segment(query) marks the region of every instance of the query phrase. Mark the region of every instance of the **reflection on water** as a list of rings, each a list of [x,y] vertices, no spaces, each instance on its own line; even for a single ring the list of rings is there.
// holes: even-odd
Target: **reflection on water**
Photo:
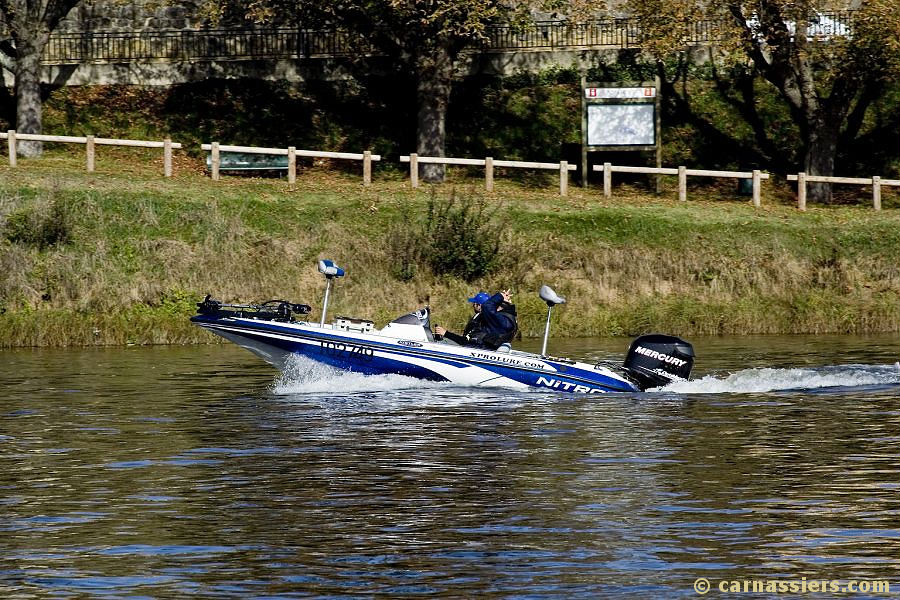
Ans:
[[[248,353],[230,346],[1,352],[0,358],[0,592],[18,597],[152,596],[449,595],[578,597],[695,596],[693,580],[798,578],[891,580],[900,566],[900,404],[899,343],[890,337],[696,339],[695,382],[645,394],[594,396],[462,388],[389,377],[296,373],[282,377]],[[551,352],[592,359],[621,358],[628,340],[554,340]]]

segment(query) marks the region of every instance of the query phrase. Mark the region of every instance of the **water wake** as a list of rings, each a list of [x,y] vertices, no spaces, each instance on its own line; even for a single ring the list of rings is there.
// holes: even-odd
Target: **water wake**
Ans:
[[[846,365],[805,368],[758,368],[742,370],[725,376],[708,375],[702,378],[685,382],[672,383],[659,391],[682,393],[760,393],[778,391],[805,391],[830,388],[869,388],[890,387],[900,385],[900,362],[892,365]]]
[[[900,362],[892,365],[865,365],[859,364],[798,368],[751,368],[724,375],[713,374],[689,381],[675,383],[651,391],[677,394],[793,392],[801,391],[892,388],[900,385]],[[500,389],[484,388],[475,389],[443,382],[432,382],[400,375],[366,375],[338,369],[298,355],[292,355],[272,386],[272,392],[277,395],[315,395],[344,396],[358,394],[430,389],[429,395],[458,397],[464,389],[466,397],[483,396],[491,399],[508,392]]]
[[[326,365],[298,355],[292,355],[288,360],[280,375],[273,384],[272,391],[278,395],[319,394],[341,395],[365,392],[384,392],[407,389],[440,386],[445,384],[436,383],[399,375],[367,375],[347,371]]]

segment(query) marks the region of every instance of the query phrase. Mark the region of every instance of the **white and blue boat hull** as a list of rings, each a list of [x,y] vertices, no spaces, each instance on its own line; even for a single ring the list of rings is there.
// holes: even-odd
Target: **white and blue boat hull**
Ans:
[[[364,374],[394,374],[434,381],[445,381],[460,385],[523,388],[531,387],[578,393],[629,392],[641,391],[639,384],[627,375],[604,365],[595,365],[515,351],[501,352],[460,346],[426,340],[391,337],[378,332],[367,333],[341,330],[333,326],[302,322],[288,322],[217,315],[199,314],[191,319],[194,323],[247,349],[279,368],[283,368],[291,355],[299,355],[339,369]]]

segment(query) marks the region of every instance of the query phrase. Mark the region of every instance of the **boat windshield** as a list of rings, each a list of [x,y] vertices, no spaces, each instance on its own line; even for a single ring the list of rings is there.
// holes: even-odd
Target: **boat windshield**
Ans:
[[[430,311],[428,307],[423,308],[413,312],[405,314],[391,321],[390,323],[408,325],[418,325],[424,328],[428,341],[434,341],[433,334],[431,330],[430,319]]]

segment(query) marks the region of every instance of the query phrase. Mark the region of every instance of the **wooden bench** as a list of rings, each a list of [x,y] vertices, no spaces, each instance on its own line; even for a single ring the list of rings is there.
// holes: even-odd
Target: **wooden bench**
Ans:
[[[353,153],[322,151],[298,150],[294,147],[282,148],[270,148],[224,145],[214,142],[209,144],[201,144],[201,149],[207,151],[207,168],[213,180],[219,180],[219,171],[266,170],[287,170],[289,183],[293,184],[296,180],[296,157],[356,160],[363,161],[363,185],[370,185],[371,181],[372,161],[381,161],[381,156],[373,154],[369,151],[361,153]]]
[[[288,155],[282,155],[264,154],[235,152],[220,152],[219,157],[220,162],[219,169],[222,171],[247,171],[288,170]],[[212,152],[208,151],[206,157],[206,170],[212,172]]]

